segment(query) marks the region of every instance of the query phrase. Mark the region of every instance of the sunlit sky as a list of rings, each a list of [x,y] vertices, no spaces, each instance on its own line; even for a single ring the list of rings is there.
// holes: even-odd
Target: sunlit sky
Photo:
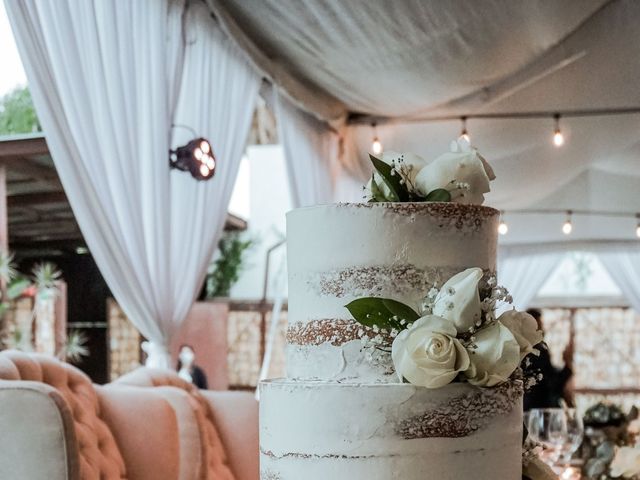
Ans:
[[[0,1],[0,96],[1,96],[18,86],[26,84],[26,77],[15,43],[3,1]]]

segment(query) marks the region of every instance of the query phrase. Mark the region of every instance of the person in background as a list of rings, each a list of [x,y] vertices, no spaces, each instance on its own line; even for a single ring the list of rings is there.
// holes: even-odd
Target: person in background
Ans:
[[[533,387],[526,391],[524,397],[524,411],[536,408],[553,408],[560,407],[566,387],[572,377],[573,349],[573,338],[563,352],[564,368],[558,369],[552,365],[548,345],[543,341],[534,347],[541,353],[537,356],[531,353],[525,361],[524,376],[542,376]],[[533,308],[526,311],[535,318],[538,324],[538,328],[544,332],[541,311]]]
[[[182,345],[180,348],[177,365],[178,376],[191,383],[200,389],[207,389],[207,379],[203,370],[194,363],[195,357],[195,352],[192,346],[188,345]]]

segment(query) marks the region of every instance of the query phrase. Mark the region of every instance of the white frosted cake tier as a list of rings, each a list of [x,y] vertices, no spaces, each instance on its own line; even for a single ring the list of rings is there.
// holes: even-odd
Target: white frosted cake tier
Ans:
[[[407,384],[312,382],[284,379],[262,382],[260,386],[260,422],[261,480],[349,480],[353,479],[382,480],[521,480],[522,406],[522,386],[519,380],[491,389],[480,389],[465,383],[455,383],[439,389],[432,390]]]
[[[386,297],[401,301],[418,309],[421,300],[435,283],[441,285],[454,274],[470,267],[479,267],[494,274],[496,266],[498,211],[489,207],[448,203],[369,203],[318,206],[293,210],[287,214],[287,230],[289,286],[289,326],[287,334],[287,374],[289,378],[351,381],[396,382],[388,363],[370,361],[362,351],[360,337],[367,333],[352,318],[345,305],[356,298],[367,296]]]

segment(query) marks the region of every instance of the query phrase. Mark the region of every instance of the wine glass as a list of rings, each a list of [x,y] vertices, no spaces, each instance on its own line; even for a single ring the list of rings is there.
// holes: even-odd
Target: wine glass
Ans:
[[[544,409],[533,409],[529,412],[527,428],[532,439],[537,442],[543,445],[552,452],[550,459],[552,463],[556,463],[563,451],[564,446],[569,443],[569,434],[567,422],[567,416],[562,408],[548,408]]]
[[[567,430],[567,442],[562,446],[560,454],[560,462],[566,467],[570,463],[573,453],[579,448],[582,443],[584,435],[584,429],[582,417],[574,408],[562,408],[565,414],[565,418]]]

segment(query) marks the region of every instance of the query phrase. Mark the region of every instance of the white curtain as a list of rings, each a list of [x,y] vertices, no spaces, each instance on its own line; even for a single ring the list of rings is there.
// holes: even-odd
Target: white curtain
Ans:
[[[239,53],[225,43],[208,15],[188,14],[187,22],[209,22],[188,26],[184,80],[180,86],[183,1],[137,0],[131,3],[108,0],[6,0],[7,10],[26,71],[35,104],[54,161],[77,220],[90,249],[111,290],[132,322],[151,343],[149,364],[169,367],[168,344],[186,314],[201,282],[226,213],[229,194],[250,123],[251,113],[260,80],[244,61]],[[179,86],[181,90],[177,121],[188,125],[210,139],[218,159],[219,170],[213,180],[199,184],[185,173],[168,170],[172,118]]]
[[[513,305],[520,310],[526,309],[562,259],[566,252],[561,251],[547,251],[525,254],[511,254],[503,248],[500,253],[500,259],[498,269],[498,284],[507,288],[513,298]]]
[[[606,270],[634,309],[640,313],[640,246],[636,246],[623,249],[615,248],[608,250],[603,249],[598,252],[598,256]]]
[[[293,206],[299,207],[330,203],[334,200],[334,170],[337,166],[338,142],[338,135],[323,122],[297,108],[281,92],[276,92],[276,117],[279,128],[279,136],[284,148]]]

